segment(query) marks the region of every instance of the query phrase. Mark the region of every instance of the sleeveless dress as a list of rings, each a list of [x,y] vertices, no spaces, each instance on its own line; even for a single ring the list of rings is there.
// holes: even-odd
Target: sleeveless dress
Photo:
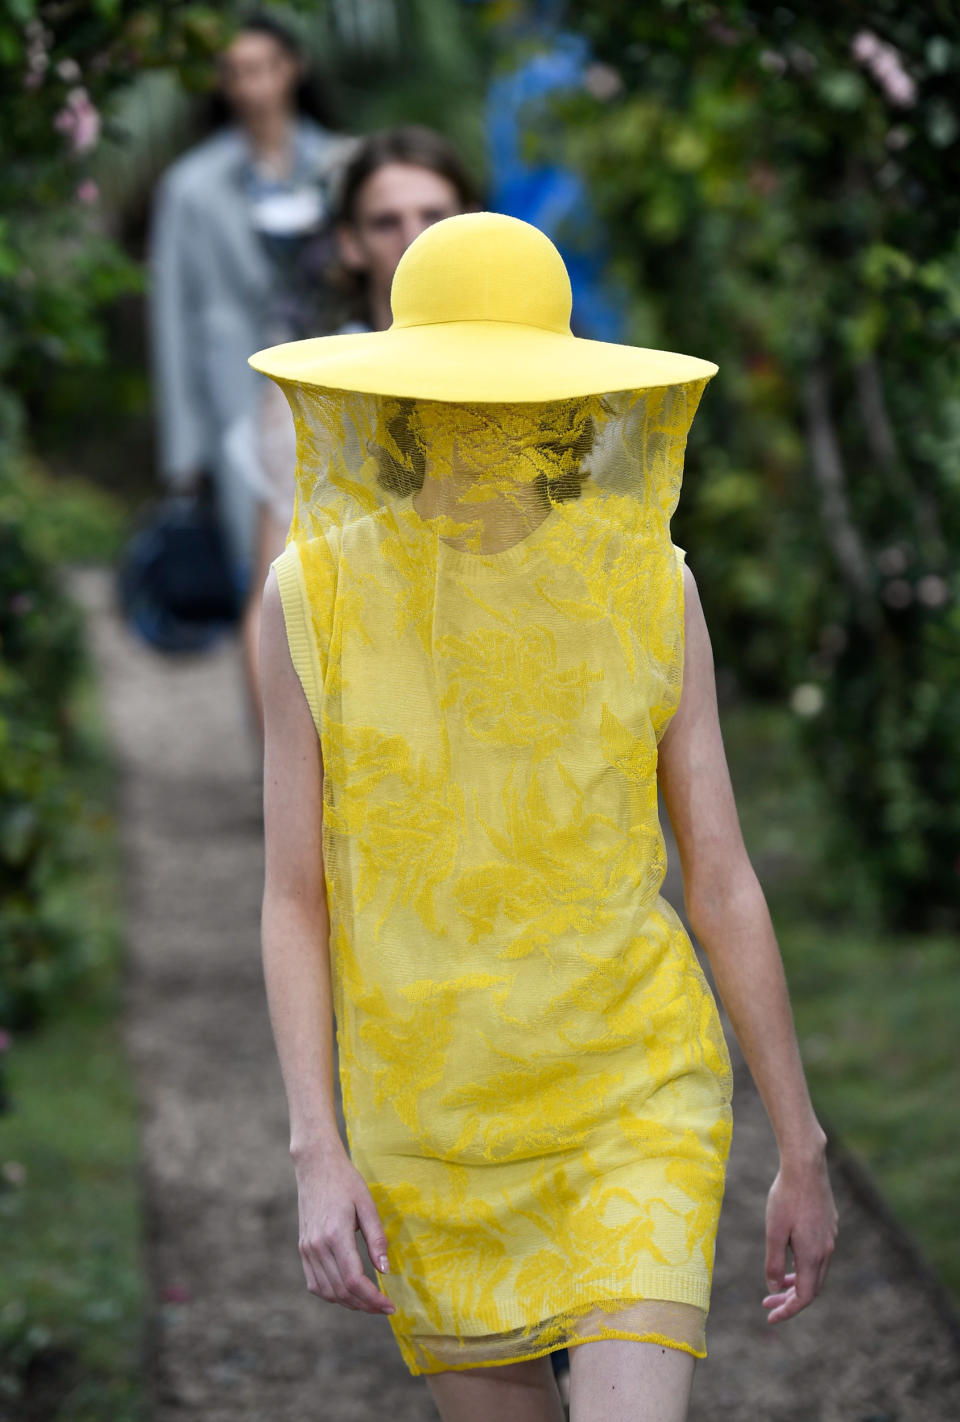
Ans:
[[[290,651],[320,737],[324,768],[324,855],[341,1081],[351,1156],[371,1190],[387,1233],[391,1271],[378,1282],[397,1307],[389,1321],[411,1373],[516,1361],[598,1338],[651,1340],[706,1357],[705,1327],[732,1126],[732,1070],[715,1000],[676,911],[659,894],[667,864],[657,808],[657,746],[679,701],[683,663],[683,550],[650,528],[635,498],[606,491],[600,497],[557,503],[528,537],[499,553],[471,553],[438,536],[410,505],[374,511],[287,547],[275,563]]]

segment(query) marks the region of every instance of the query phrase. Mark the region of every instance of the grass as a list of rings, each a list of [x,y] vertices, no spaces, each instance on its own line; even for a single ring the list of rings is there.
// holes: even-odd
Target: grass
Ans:
[[[140,1253],[141,1225],[137,1166],[139,1151],[137,1106],[119,1029],[121,948],[117,835],[111,807],[111,778],[92,678],[88,675],[76,710],[87,749],[76,769],[87,810],[77,828],[77,870],[57,888],[54,909],[82,927],[88,971],[82,983],[55,1005],[46,1023],[34,1033],[16,1033],[4,1058],[4,1079],[12,1110],[0,1117],[0,1415],[17,1419],[43,1418],[45,1422],[136,1422],[144,1416],[140,1379],[145,1290]]]
[[[867,1166],[897,1216],[916,1239],[948,1289],[960,1303],[960,1238],[956,1230],[956,1201],[960,1193],[960,1059],[956,1051],[956,1024],[960,1017],[960,949],[946,936],[885,933],[872,911],[866,880],[856,865],[825,865],[818,856],[818,828],[827,809],[792,741],[789,711],[740,705],[723,713],[724,734],[747,844],[767,892],[788,977],[798,1036],[814,1103]]]

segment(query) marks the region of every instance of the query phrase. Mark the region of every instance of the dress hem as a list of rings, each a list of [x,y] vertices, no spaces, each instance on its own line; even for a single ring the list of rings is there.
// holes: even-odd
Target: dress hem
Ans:
[[[657,1266],[649,1266],[636,1272],[626,1282],[594,1280],[584,1286],[571,1286],[568,1305],[547,1318],[569,1318],[574,1315],[582,1317],[593,1308],[607,1309],[626,1300],[635,1303],[659,1303],[688,1305],[708,1313],[711,1289],[709,1277],[700,1272],[674,1271]],[[476,1329],[465,1336],[472,1337],[479,1333],[495,1333],[507,1328],[525,1330],[543,1325],[544,1319],[531,1323],[527,1310],[515,1305],[501,1305],[495,1324],[491,1319],[489,1327]],[[389,1297],[393,1276],[378,1274],[376,1279]]]
[[[629,1341],[658,1343],[690,1354],[697,1359],[705,1359],[708,1355],[707,1350],[700,1351],[685,1343],[654,1332],[635,1332],[611,1329],[592,1335],[573,1337],[561,1342],[554,1342],[526,1352],[508,1357],[456,1364],[445,1364],[437,1367],[416,1365],[405,1359],[408,1368],[412,1376],[427,1376],[447,1372],[467,1371],[535,1360],[555,1352],[601,1341]]]

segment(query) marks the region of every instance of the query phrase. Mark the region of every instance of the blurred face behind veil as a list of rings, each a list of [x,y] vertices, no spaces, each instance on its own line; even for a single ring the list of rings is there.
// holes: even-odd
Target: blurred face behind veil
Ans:
[[[424,519],[439,519],[453,545],[479,552],[496,552],[525,537],[549,515],[554,502],[579,495],[598,426],[607,408],[601,397],[577,397],[566,401],[513,404],[417,401],[401,402],[409,445],[422,453],[422,479],[412,498],[413,509]]]

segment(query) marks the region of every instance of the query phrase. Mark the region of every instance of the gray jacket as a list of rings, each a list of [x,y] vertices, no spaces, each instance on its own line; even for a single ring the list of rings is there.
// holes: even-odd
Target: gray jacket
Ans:
[[[263,378],[247,366],[247,357],[270,341],[264,328],[273,272],[247,214],[241,174],[248,147],[240,129],[227,127],[185,153],[167,169],[157,186],[148,248],[150,338],[156,405],[159,465],[164,481],[177,488],[197,469],[211,469],[227,505],[233,497],[229,472],[225,469],[224,434],[235,419],[257,401]],[[297,140],[321,179],[334,183],[357,140],[326,131],[303,117],[297,123]],[[233,520],[246,553],[250,535],[249,509],[235,510]]]

